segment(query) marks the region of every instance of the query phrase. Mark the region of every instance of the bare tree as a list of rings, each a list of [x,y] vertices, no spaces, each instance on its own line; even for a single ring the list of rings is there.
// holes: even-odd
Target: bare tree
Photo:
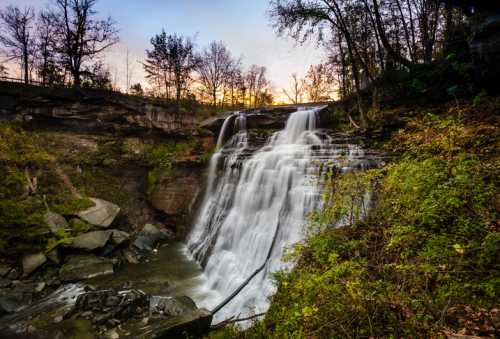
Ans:
[[[304,92],[305,80],[298,77],[297,73],[293,73],[290,77],[291,77],[291,82],[292,80],[290,91],[283,89],[283,92],[285,95],[293,104],[297,104],[301,102],[303,93]]]
[[[269,89],[270,82],[268,80],[266,76],[267,71],[265,67],[256,65],[251,65],[247,71],[245,75],[245,87],[247,91],[248,95],[248,103],[250,107],[257,107],[269,101],[270,94]]]
[[[168,49],[168,61],[171,67],[173,78],[173,83],[176,95],[175,99],[176,101],[176,110],[177,116],[180,112],[180,103],[183,93],[188,92],[188,85],[191,79],[193,71],[198,67],[199,61],[195,55],[194,50],[194,44],[190,38],[187,38],[173,34],[168,37],[167,45]]]
[[[91,60],[108,48],[118,42],[117,30],[114,22],[110,17],[102,20],[96,18],[96,12],[94,8],[97,0],[54,0],[55,4],[54,14],[55,22],[57,29],[58,50],[65,68],[72,74],[74,87],[81,87],[81,73],[85,63]]]
[[[244,82],[243,75],[241,58],[234,60],[232,60],[225,81],[225,89],[228,93],[231,106],[234,109],[236,105],[239,105],[243,100],[240,99],[244,96],[242,89],[244,88]]]
[[[308,98],[310,102],[317,102],[326,101],[330,99],[330,87],[329,80],[327,76],[326,68],[322,63],[317,65],[311,65],[307,73],[305,81],[305,91],[307,92]]]
[[[130,53],[128,47],[126,50],[126,92],[128,95],[130,88],[131,90],[131,84],[133,75],[134,67],[133,69],[133,64],[130,59]]]
[[[217,97],[219,93],[223,88],[231,71],[232,61],[231,54],[225,45],[222,41],[214,41],[202,52],[199,58],[199,65],[197,69],[200,77],[200,81],[205,91],[209,93],[212,99],[212,103],[214,107],[217,105]]]
[[[56,60],[56,28],[53,23],[54,23],[55,19],[52,13],[47,11],[44,11],[39,14],[37,25],[36,44],[36,51],[38,63],[38,74],[43,84],[56,82],[62,78],[61,71],[57,65]]]
[[[172,64],[171,66],[168,45],[168,37],[166,31],[162,30],[161,34],[157,34],[149,40],[153,49],[146,49],[146,59],[143,65],[144,69],[146,72],[146,77],[153,86],[159,88],[159,93],[163,87],[165,91],[164,93],[167,100],[170,99],[171,88],[172,84]]]
[[[6,55],[9,60],[13,60],[18,59],[22,68],[24,77],[24,82],[29,84],[30,69],[35,49],[34,35],[32,32],[35,19],[34,8],[28,7],[21,9],[17,7],[8,6],[5,10],[0,12],[1,27],[0,38],[0,42],[6,49]]]

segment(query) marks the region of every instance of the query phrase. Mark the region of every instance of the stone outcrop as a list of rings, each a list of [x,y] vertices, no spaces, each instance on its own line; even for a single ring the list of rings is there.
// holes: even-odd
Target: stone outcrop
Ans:
[[[202,184],[201,179],[197,171],[187,168],[176,168],[168,173],[168,175],[161,175],[153,191],[150,195],[150,200],[153,207],[169,215],[180,215],[188,211],[190,206],[198,194]]]
[[[136,134],[147,131],[155,130],[165,133],[179,133],[180,130],[195,129],[195,121],[192,115],[182,115],[180,119],[174,113],[172,106],[159,100],[147,98],[128,96],[119,93],[81,89],[59,88],[47,88],[10,83],[0,82],[0,119],[12,119],[19,116],[33,124],[58,124],[67,128],[76,130],[109,131],[121,132],[127,134]]]
[[[114,268],[113,261],[109,259],[97,257],[92,255],[72,255],[74,256],[69,256],[65,264],[60,268],[59,275],[62,282],[72,282],[89,279],[98,276],[112,274],[114,273]]]
[[[91,224],[97,226],[106,228],[110,226],[120,211],[120,207],[110,202],[101,199],[93,198],[89,199],[96,205],[78,213],[78,217]]]
[[[150,338],[157,339],[180,338],[184,337],[187,333],[191,337],[200,337],[208,332],[213,316],[210,311],[201,308],[185,314],[170,318],[160,323],[153,324],[148,330],[151,331]]]

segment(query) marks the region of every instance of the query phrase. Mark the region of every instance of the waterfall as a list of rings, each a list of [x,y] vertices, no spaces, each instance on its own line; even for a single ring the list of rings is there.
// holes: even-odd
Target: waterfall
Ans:
[[[216,296],[202,302],[202,306],[212,308],[239,287],[265,260],[274,238],[275,242],[267,265],[235,298],[216,315],[216,321],[233,316],[244,316],[266,311],[269,305],[268,298],[276,291],[269,276],[271,272],[289,268],[289,264],[282,261],[283,254],[290,246],[304,239],[304,229],[309,214],[321,205],[321,175],[334,165],[344,171],[369,167],[363,150],[355,145],[341,144],[317,128],[319,107],[296,111],[290,115],[284,129],[273,134],[262,148],[255,150],[249,146],[245,114],[236,112],[225,120],[219,138],[217,151],[211,159],[206,194],[194,226],[188,238],[188,247],[192,254],[204,267],[204,289],[215,291]],[[223,147],[223,141],[233,120],[235,133]]]

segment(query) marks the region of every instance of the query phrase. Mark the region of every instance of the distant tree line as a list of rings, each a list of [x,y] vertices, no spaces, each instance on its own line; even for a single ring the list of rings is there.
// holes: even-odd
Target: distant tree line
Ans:
[[[278,32],[282,34],[288,34],[300,42],[314,38],[324,45],[328,52],[328,58],[317,75],[328,73],[329,81],[336,84],[338,98],[344,98],[353,94],[357,96],[361,123],[367,125],[360,92],[387,70],[410,69],[415,65],[432,63],[436,59],[447,55],[455,42],[462,36],[467,28],[467,21],[462,10],[447,3],[434,0],[271,0],[269,14]],[[321,89],[311,96],[310,100],[317,100],[320,96]],[[317,76],[312,82],[323,82]],[[295,92],[301,86],[294,86]]]
[[[197,51],[192,39],[174,34],[168,35],[164,30],[150,39],[151,49],[146,50],[146,59],[143,65],[147,75],[147,79],[151,86],[150,94],[178,101],[182,98],[196,98],[201,101],[209,103],[215,107],[255,107],[272,103],[273,99],[271,92],[270,82],[267,78],[265,67],[254,65],[245,70],[242,65],[240,58],[233,57],[230,51],[222,41],[214,41],[201,51]]]
[[[2,54],[10,61],[16,62],[21,66],[22,74],[25,84],[35,79],[45,85],[71,84],[77,87],[92,87],[104,89],[111,89],[110,73],[99,58],[103,51],[118,42],[118,33],[114,22],[111,18],[99,19],[95,10],[96,0],[52,0],[51,7],[38,13],[31,7],[20,8],[10,5],[0,12],[0,43],[2,47]]]

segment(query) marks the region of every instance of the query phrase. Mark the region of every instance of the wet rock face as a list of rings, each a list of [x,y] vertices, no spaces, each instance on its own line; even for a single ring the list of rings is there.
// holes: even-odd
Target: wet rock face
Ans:
[[[69,256],[67,261],[61,268],[59,273],[61,281],[66,282],[72,282],[89,279],[95,277],[114,273],[114,268],[113,261],[105,258],[101,258],[91,255],[72,255],[74,256]]]
[[[194,171],[189,169],[177,169],[166,175],[161,176],[154,190],[151,195],[150,200],[154,208],[172,216],[180,215],[186,212],[198,193],[202,184],[198,171]]]
[[[137,249],[144,251],[149,251],[153,250],[157,243],[163,240],[173,239],[174,235],[169,231],[151,224],[146,224],[140,232],[136,238],[133,244]]]

